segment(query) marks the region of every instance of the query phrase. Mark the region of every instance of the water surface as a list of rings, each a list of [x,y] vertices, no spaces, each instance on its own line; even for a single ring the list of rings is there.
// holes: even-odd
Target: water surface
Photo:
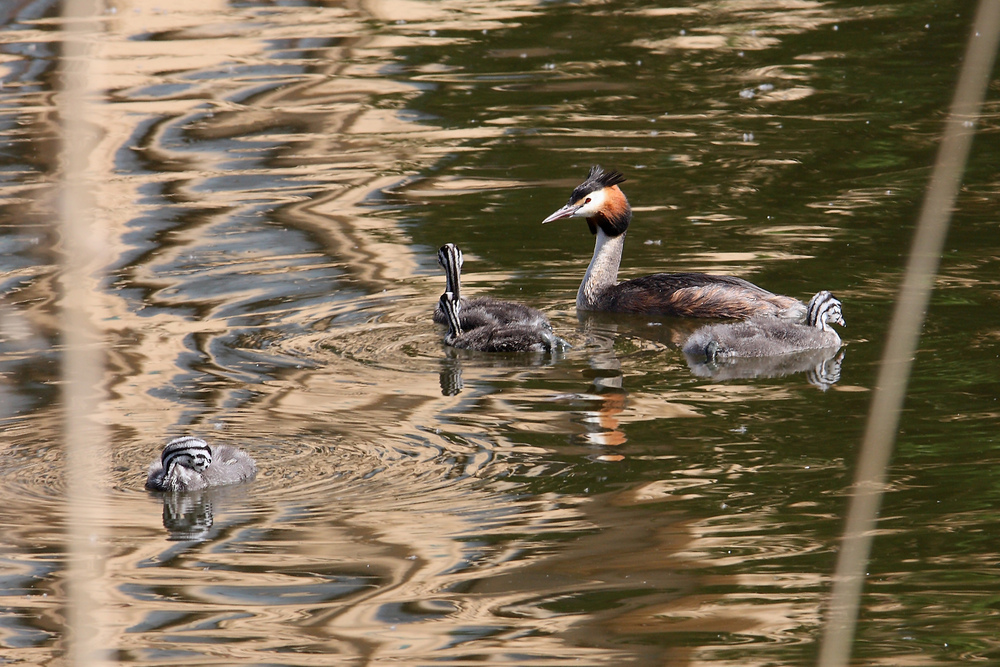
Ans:
[[[103,297],[107,395],[96,418],[110,429],[104,646],[122,663],[159,664],[803,664],[815,658],[857,450],[889,316],[970,26],[971,3],[655,2],[252,2],[108,2],[100,48],[103,115],[92,169],[105,243]],[[997,424],[1000,333],[995,84],[990,92],[922,338],[872,557],[854,653],[859,664],[940,664],[998,660]],[[65,515],[58,317],[59,240],[53,224],[60,131],[53,101],[61,38],[56,1],[23,0],[0,7],[0,288],[0,362],[4,443],[0,450],[0,660],[54,665],[64,653]],[[823,288],[842,298],[848,326],[838,374],[820,383],[808,366],[711,377],[691,368],[677,347],[693,325],[668,318],[577,316],[573,300],[594,244],[581,220],[541,225],[595,163],[622,170],[634,211],[622,276],[677,269],[731,273],[803,300]],[[429,314],[444,285],[434,250],[447,241],[463,247],[467,291],[523,300],[546,311],[573,348],[563,355],[498,357],[446,350]],[[144,469],[170,437],[186,433],[241,446],[256,457],[262,474],[246,487],[170,499],[143,491]]]

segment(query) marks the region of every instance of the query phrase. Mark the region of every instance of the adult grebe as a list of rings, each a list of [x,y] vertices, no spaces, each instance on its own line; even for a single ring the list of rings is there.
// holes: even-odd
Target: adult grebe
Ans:
[[[828,291],[820,291],[809,301],[805,325],[769,316],[760,316],[732,324],[716,324],[703,327],[692,333],[682,349],[689,357],[704,358],[711,362],[719,358],[738,357],[766,357],[784,355],[808,350],[840,347],[842,340],[830,323],[846,326],[842,313],[842,303]]]
[[[797,299],[774,294],[740,278],[699,273],[653,274],[617,283],[625,236],[633,214],[628,202],[618,185],[626,180],[619,171],[605,171],[595,164],[584,182],[575,188],[567,204],[543,220],[542,224],[570,217],[585,217],[591,232],[597,236],[594,254],[578,292],[576,303],[578,310],[623,312],[688,317],[745,318],[756,315],[770,315],[800,321],[805,316],[805,305]]]
[[[173,440],[166,445],[159,458],[151,464],[145,486],[148,490],[163,491],[195,491],[211,487],[235,484],[253,479],[258,471],[255,462],[247,453],[228,445],[209,445],[203,440],[192,437],[182,437]]]
[[[490,297],[477,297],[470,299],[461,296],[461,271],[464,264],[464,257],[461,250],[453,243],[447,243],[438,250],[438,260],[445,272],[446,280],[446,292],[451,292],[459,303],[460,322],[463,332],[488,324],[522,323],[531,326],[546,327],[551,332],[551,325],[545,314],[536,309],[520,303],[502,300]],[[439,301],[433,316],[434,321],[441,324],[448,324],[447,316]]]
[[[461,305],[452,292],[446,291],[440,298],[440,307],[447,317],[449,329],[444,339],[445,344],[456,348],[488,352],[538,352],[558,350],[568,346],[565,341],[554,335],[550,327],[524,322],[492,322],[465,331],[461,324]]]

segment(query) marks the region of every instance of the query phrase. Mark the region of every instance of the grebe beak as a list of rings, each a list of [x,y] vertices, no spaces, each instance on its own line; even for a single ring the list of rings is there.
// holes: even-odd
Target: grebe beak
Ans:
[[[566,218],[571,217],[582,207],[582,204],[575,204],[571,203],[564,206],[543,220],[541,224],[545,224],[554,221]]]

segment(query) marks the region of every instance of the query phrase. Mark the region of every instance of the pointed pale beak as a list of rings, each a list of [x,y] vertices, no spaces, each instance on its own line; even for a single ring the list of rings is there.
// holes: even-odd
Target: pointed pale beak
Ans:
[[[543,220],[542,223],[543,224],[562,219],[572,217],[581,206],[572,204],[567,204]]]

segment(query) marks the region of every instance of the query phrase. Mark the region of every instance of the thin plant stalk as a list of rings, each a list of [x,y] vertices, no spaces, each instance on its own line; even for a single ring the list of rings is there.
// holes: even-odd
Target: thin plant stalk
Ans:
[[[838,667],[849,664],[861,595],[889,463],[905,397],[909,376],[947,233],[951,215],[961,182],[1000,39],[1000,1],[980,0],[958,83],[920,215],[903,282],[890,326],[864,435],[843,538],[834,576],[828,614],[818,660],[819,667]]]
[[[99,264],[105,253],[98,227],[97,212],[90,185],[92,151],[96,143],[97,105],[93,100],[96,61],[91,50],[101,30],[97,21],[101,4],[95,0],[65,0],[63,7],[63,32],[58,105],[62,128],[61,177],[58,210],[62,254],[60,320],[63,353],[62,358],[64,433],[66,453],[67,587],[65,640],[67,664],[85,667],[107,664],[106,648],[102,646],[104,574],[103,527],[107,525],[104,494],[107,465],[104,430],[95,418],[99,413],[104,375],[104,348],[99,325],[101,306]]]

